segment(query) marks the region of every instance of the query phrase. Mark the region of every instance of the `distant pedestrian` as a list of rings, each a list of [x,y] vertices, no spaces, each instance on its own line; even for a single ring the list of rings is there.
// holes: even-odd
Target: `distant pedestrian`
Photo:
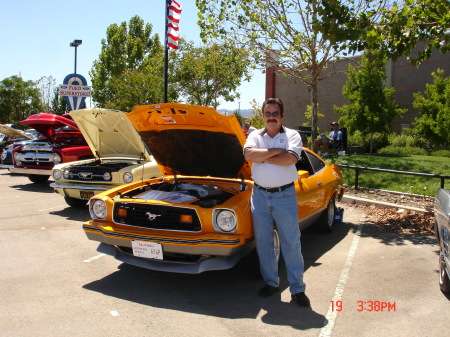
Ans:
[[[343,133],[339,129],[339,124],[336,122],[331,122],[332,130],[327,138],[323,133],[320,138],[319,138],[314,141],[314,146],[313,150],[321,156],[325,157],[329,155],[329,148],[337,149],[341,147],[343,138]],[[321,147],[323,148],[323,152],[321,151]]]
[[[248,135],[252,132],[256,130],[256,128],[252,126],[251,127],[251,122],[252,121],[249,120],[245,121],[244,126],[244,127],[243,131],[246,137],[248,137]]]

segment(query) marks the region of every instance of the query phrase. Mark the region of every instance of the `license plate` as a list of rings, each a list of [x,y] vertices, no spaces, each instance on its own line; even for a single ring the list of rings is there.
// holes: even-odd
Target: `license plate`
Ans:
[[[157,243],[152,242],[136,241],[132,241],[133,256],[134,255],[135,256],[148,258],[162,260],[163,256],[162,245]]]
[[[94,192],[92,191],[80,191],[80,196],[82,200],[89,200],[90,198],[94,196]]]

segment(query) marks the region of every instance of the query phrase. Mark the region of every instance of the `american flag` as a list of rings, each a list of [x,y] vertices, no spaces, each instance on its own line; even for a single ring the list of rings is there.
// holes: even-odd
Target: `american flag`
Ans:
[[[180,19],[182,7],[177,1],[173,0],[168,0],[169,10],[168,9],[167,28],[167,46],[172,49],[178,49],[179,32],[179,28],[178,26]]]

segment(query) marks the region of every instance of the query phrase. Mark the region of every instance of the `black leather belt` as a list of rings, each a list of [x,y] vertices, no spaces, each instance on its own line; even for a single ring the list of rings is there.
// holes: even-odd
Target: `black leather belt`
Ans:
[[[279,192],[283,191],[288,188],[294,185],[294,182],[292,182],[290,183],[282,186],[271,188],[266,188],[259,185],[255,183],[254,186],[258,187],[258,188],[263,190],[269,193]]]

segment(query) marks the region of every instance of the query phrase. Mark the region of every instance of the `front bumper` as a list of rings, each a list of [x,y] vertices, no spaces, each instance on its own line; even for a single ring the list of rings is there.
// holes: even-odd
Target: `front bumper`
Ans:
[[[244,257],[250,254],[254,247],[243,250],[236,254],[231,256],[206,256],[195,263],[182,263],[162,261],[133,256],[120,250],[118,247],[102,243],[98,246],[97,251],[104,254],[112,256],[119,261],[139,267],[152,270],[188,274],[198,274],[206,271],[221,270],[229,269],[233,267]]]
[[[115,185],[108,186],[104,185],[93,185],[95,184],[87,185],[82,184],[70,185],[57,184],[56,182],[49,185],[55,190],[55,192],[61,195],[73,198],[80,199],[80,191],[90,191],[95,195],[115,187]]]
[[[245,240],[244,236],[234,235],[200,235],[195,237],[178,235],[172,237],[164,236],[153,237],[114,231],[109,227],[101,227],[93,225],[89,222],[85,222],[83,228],[88,239],[101,242],[97,250],[102,253],[113,256],[116,259],[125,263],[148,269],[161,271],[193,274],[197,274],[207,271],[229,269],[236,265],[238,261],[252,252],[255,247],[255,240]],[[164,260],[156,260],[134,256],[131,249],[133,240],[161,243],[164,256]],[[195,259],[185,259],[185,257],[195,257]],[[184,258],[174,258],[174,256],[179,256]]]
[[[8,169],[10,173],[18,174],[31,175],[42,175],[51,176],[52,172],[52,170],[50,169],[39,169],[23,168],[19,168],[12,166],[13,167],[9,167]]]

